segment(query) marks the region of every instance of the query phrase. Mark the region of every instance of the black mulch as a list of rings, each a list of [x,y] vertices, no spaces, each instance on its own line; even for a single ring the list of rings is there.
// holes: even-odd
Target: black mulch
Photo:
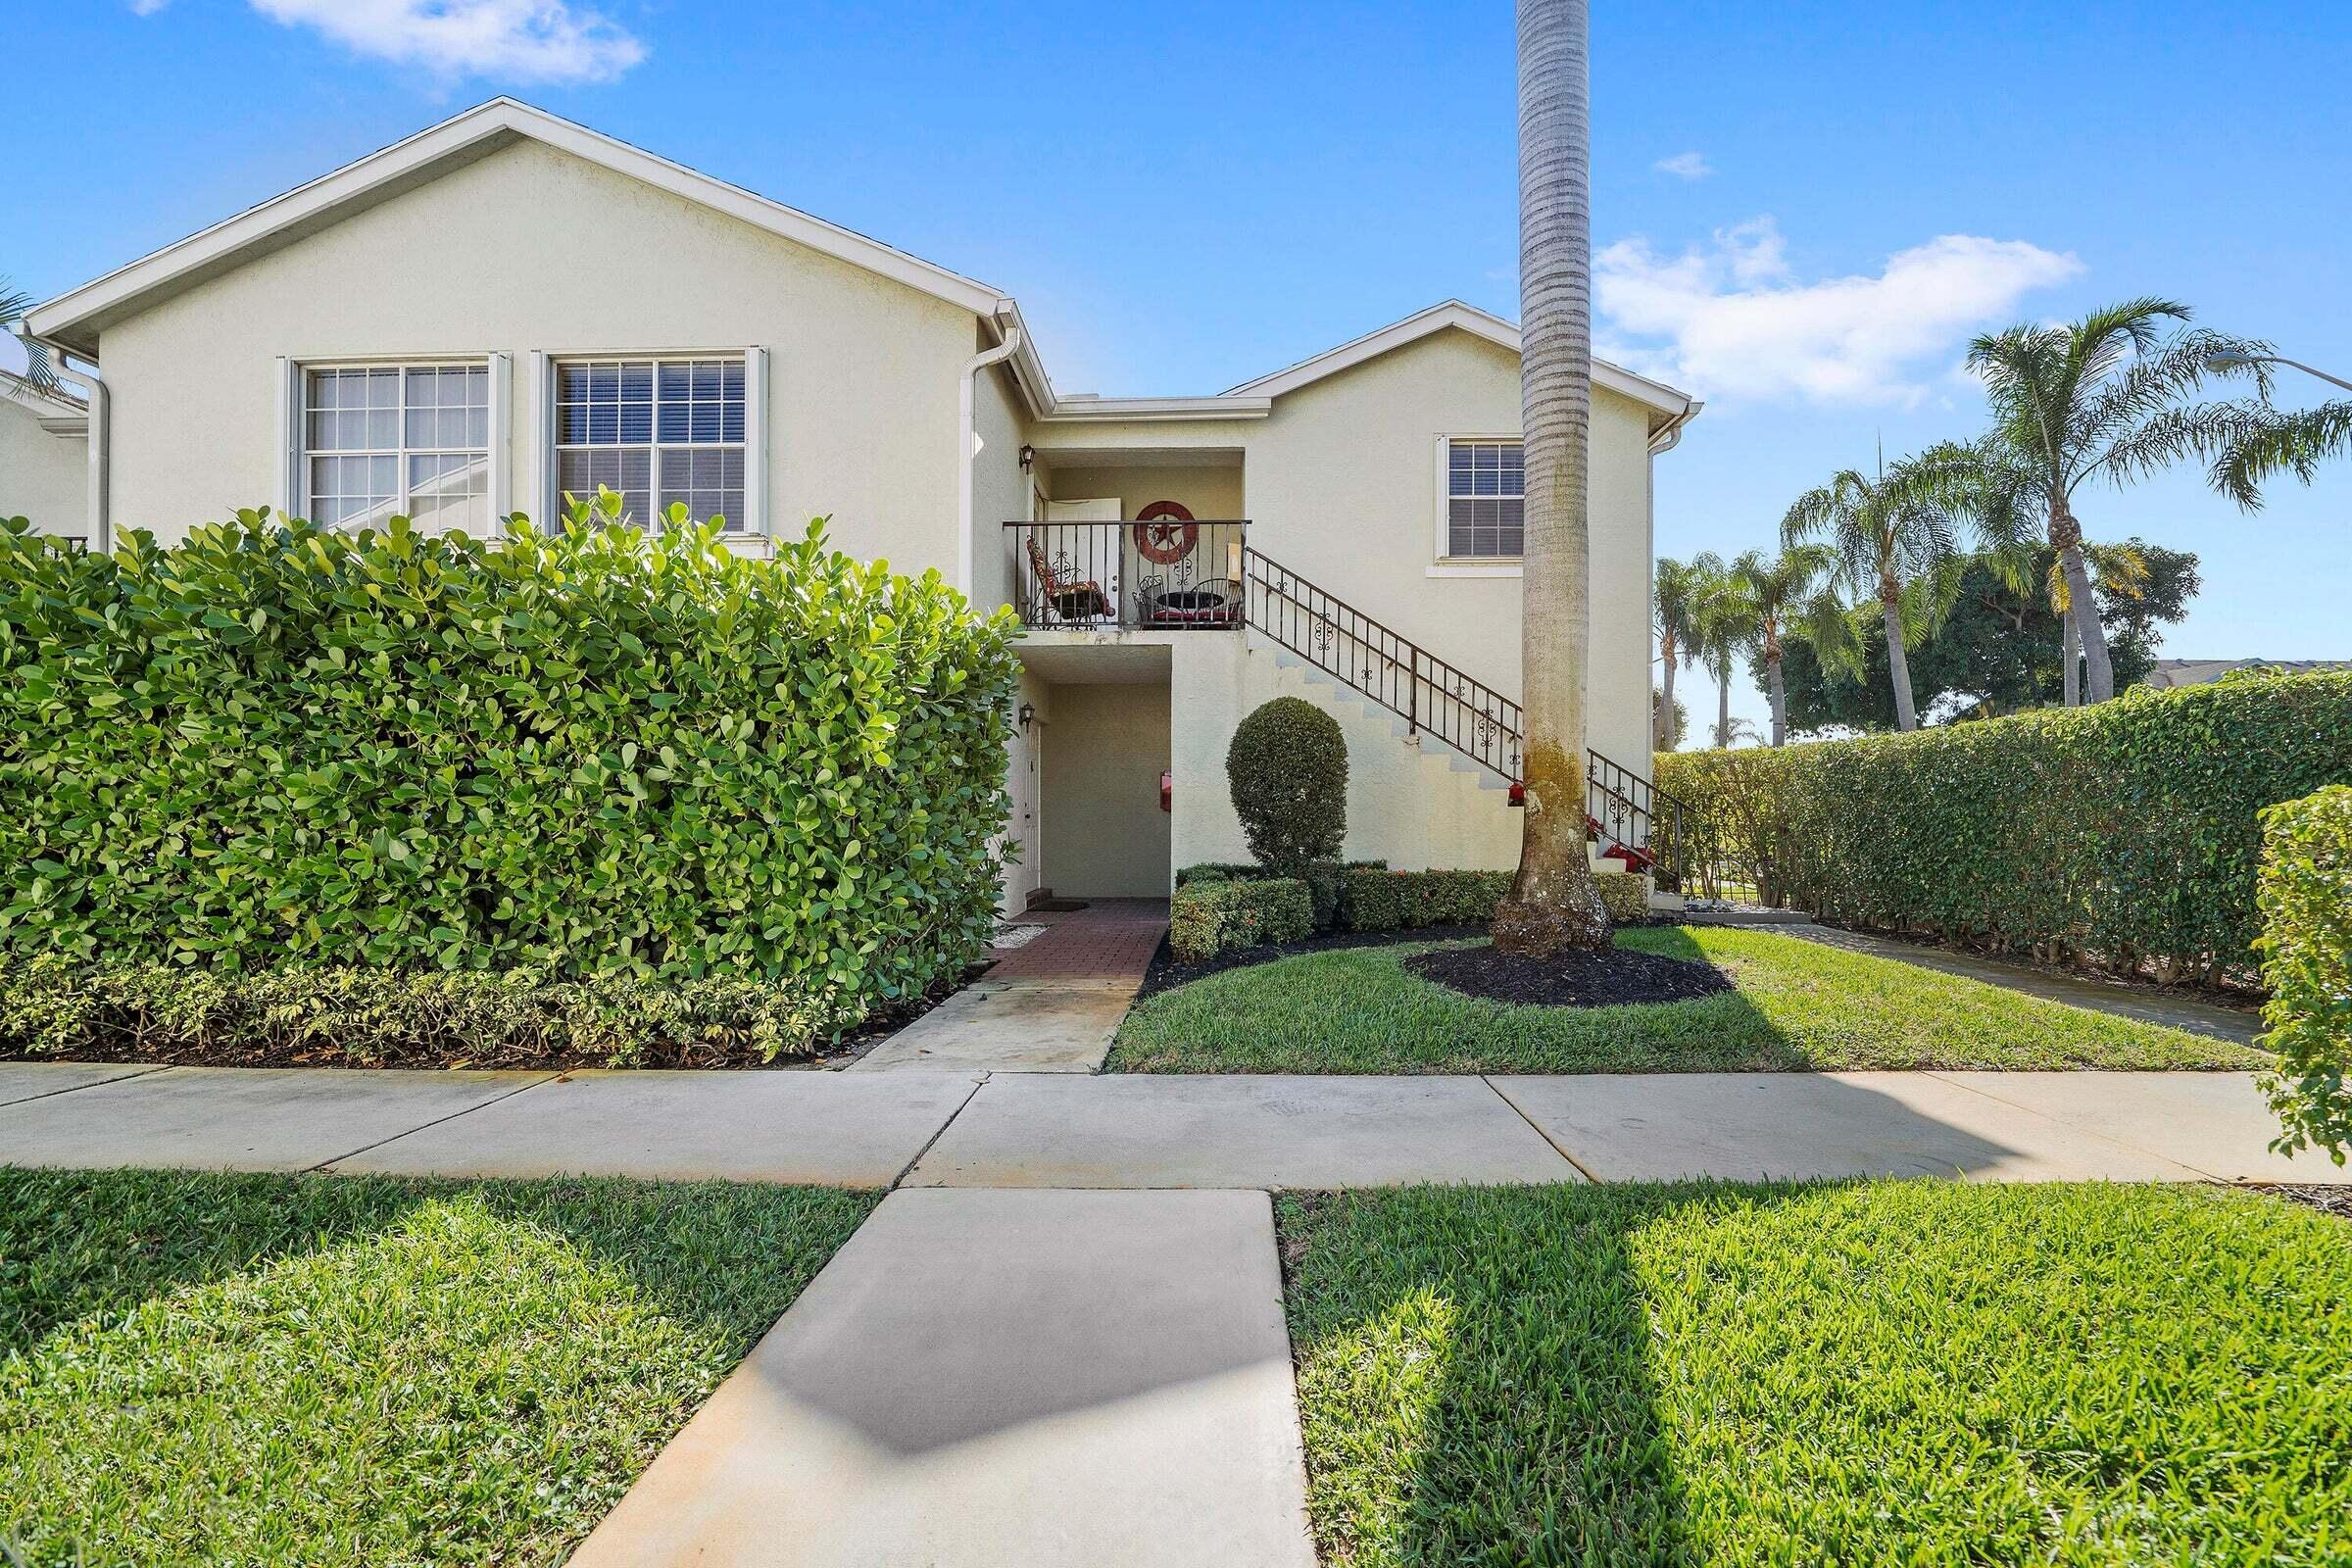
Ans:
[[[1594,953],[1570,952],[1540,959],[1500,954],[1489,944],[1416,955],[1403,959],[1403,967],[1421,977],[1472,997],[1517,1004],[1559,1006],[1604,1006],[1690,1001],[1734,990],[1733,981],[1712,964],[1613,948]]]
[[[1293,942],[1252,948],[1199,961],[1177,962],[1164,936],[1137,995],[1139,1001],[1222,971],[1251,966],[1295,956],[1336,950],[1486,937],[1486,926],[1429,926],[1405,931],[1325,933]]]

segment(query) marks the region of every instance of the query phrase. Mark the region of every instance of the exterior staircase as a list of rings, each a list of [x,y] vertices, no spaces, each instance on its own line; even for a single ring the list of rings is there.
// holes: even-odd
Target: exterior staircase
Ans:
[[[1520,705],[1256,551],[1243,548],[1244,624],[1275,646],[1278,666],[1296,672],[1303,684],[1352,704],[1448,772],[1470,776],[1479,790],[1505,792],[1512,807],[1524,801],[1520,768],[1525,724]],[[1596,753],[1589,753],[1587,824],[1603,857],[1652,876],[1662,891],[1681,887],[1687,825],[1684,805],[1651,785],[1647,777]]]

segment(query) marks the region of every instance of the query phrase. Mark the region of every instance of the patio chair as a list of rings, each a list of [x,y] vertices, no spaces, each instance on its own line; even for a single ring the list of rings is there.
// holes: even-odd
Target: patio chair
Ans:
[[[1061,620],[1077,622],[1105,619],[1111,615],[1111,607],[1101,586],[1096,581],[1067,579],[1057,574],[1047,559],[1037,536],[1032,532],[1026,539],[1027,552],[1037,586],[1038,601],[1050,607]]]

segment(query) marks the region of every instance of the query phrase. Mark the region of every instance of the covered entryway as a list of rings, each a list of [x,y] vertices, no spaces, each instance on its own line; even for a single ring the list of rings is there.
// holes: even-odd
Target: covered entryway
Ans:
[[[1037,896],[1066,900],[1166,899],[1171,887],[1172,815],[1163,783],[1173,765],[1168,646],[1096,641],[1064,644],[1034,636],[1021,646],[1033,714],[1036,784],[1030,823],[1037,859],[1028,869]]]

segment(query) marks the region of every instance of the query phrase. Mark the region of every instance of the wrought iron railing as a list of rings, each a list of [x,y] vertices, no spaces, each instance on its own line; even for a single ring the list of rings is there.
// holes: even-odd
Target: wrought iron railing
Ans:
[[[1239,627],[1244,620],[1242,582],[1248,520],[1160,518],[1142,521],[1065,522],[1006,522],[1004,529],[1011,562],[1015,608],[1025,625],[1034,629],[1210,629]]]

